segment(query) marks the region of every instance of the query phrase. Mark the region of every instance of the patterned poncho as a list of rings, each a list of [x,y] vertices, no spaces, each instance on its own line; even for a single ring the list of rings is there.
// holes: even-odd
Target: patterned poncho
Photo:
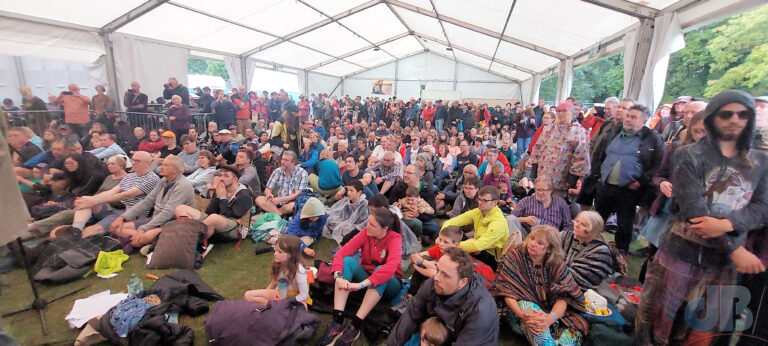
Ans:
[[[530,301],[540,306],[543,311],[550,312],[556,301],[561,299],[567,302],[568,308],[565,313],[559,320],[558,327],[551,332],[556,340],[565,328],[570,328],[580,332],[584,335],[588,334],[589,327],[585,319],[577,313],[585,311],[583,294],[564,262],[552,267],[535,265],[527,254],[523,254],[518,246],[511,249],[504,254],[500,260],[492,295],[499,297],[510,298],[520,301]],[[528,341],[533,340],[531,332],[527,333]]]

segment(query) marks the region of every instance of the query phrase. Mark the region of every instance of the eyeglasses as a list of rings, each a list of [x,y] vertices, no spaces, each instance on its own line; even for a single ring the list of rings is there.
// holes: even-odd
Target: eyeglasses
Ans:
[[[740,120],[746,120],[750,118],[751,114],[750,110],[745,110],[738,112],[725,110],[721,110],[716,114],[718,118],[722,119],[723,120],[727,120],[732,118],[734,114],[737,114]]]
[[[417,175],[418,173],[419,172],[411,171],[405,171],[404,174],[410,174]]]
[[[486,199],[478,197],[478,202],[483,203],[489,203],[495,201],[492,199]]]

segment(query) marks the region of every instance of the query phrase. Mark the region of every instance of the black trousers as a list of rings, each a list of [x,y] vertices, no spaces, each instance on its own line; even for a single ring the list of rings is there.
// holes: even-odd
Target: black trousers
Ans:
[[[483,250],[476,254],[473,254],[472,257],[490,266],[493,271],[496,272],[498,264],[495,256],[486,251]]]
[[[595,200],[595,209],[603,218],[606,222],[611,213],[616,213],[618,230],[615,235],[616,245],[619,250],[628,251],[632,239],[633,225],[640,194],[639,190],[632,190],[626,187],[622,187],[603,183],[598,185]]]

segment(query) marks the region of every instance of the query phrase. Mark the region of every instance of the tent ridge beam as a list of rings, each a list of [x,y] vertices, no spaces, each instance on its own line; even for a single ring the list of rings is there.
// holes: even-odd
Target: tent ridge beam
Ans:
[[[460,27],[486,35],[510,43],[556,58],[560,60],[567,58],[565,54],[530,43],[501,33],[497,33],[487,29],[450,17],[439,15],[433,11],[431,11],[397,0],[384,0],[389,4],[396,6],[443,21],[456,25]]]
[[[320,67],[327,65],[336,61],[345,59],[349,57],[366,51],[380,46],[390,42],[395,41],[401,38],[405,37],[410,36],[410,32],[406,32],[401,34],[391,37],[385,40],[374,43],[370,45],[342,55],[337,58],[331,59],[309,67],[307,67],[307,70],[313,70]],[[387,53],[395,59],[398,58],[388,53]],[[389,62],[396,61],[394,60],[390,60]]]
[[[171,5],[212,18],[225,22],[229,24],[237,26],[266,35],[273,37],[278,37],[273,34],[267,32],[248,25],[243,24],[232,20],[227,19],[211,13],[204,11],[173,1],[167,2]]]
[[[659,10],[636,3],[625,0],[581,0],[581,1],[614,11],[620,13],[634,17],[648,19],[654,20],[659,14]]]
[[[513,0],[513,2],[508,13],[508,15],[505,22],[502,30],[501,33],[505,32],[509,22],[511,18],[512,13],[517,2],[517,0]],[[492,57],[491,62],[491,66],[489,66],[488,70],[490,71],[492,65],[495,60],[497,54],[502,41],[500,38],[498,42],[497,41],[497,46]]]
[[[327,15],[321,11],[307,3],[305,0],[296,0],[299,2],[310,8],[315,11],[323,15],[324,15],[345,29],[351,32],[365,41],[370,45],[375,45],[375,44],[366,38],[337,20]],[[397,57],[393,55],[388,52],[384,51],[385,53],[389,55],[393,58]]]
[[[333,22],[355,14],[382,2],[384,0],[371,0],[354,8],[305,27],[287,35],[250,50],[242,54],[247,57],[254,54],[272,47],[283,42],[285,42],[311,31]]]
[[[101,31],[104,33],[109,34],[117,30],[138,18],[142,16],[170,0],[149,0],[130,11],[113,20],[101,28]]]
[[[395,16],[408,31],[411,35],[413,35],[413,31],[397,12],[396,12],[392,6],[393,5],[386,1],[386,5]],[[426,52],[427,48],[421,41],[417,39],[417,41],[422,47]]]
[[[443,21],[439,20],[439,13],[438,13],[435,5],[433,0],[429,0],[432,8],[434,12],[438,19],[438,22],[442,30],[443,34],[446,39],[447,44],[445,44],[453,50],[453,46],[451,44],[450,39],[445,29],[445,27]],[[451,55],[453,56],[453,59],[457,61],[457,57],[453,51],[451,51]],[[490,66],[489,64],[489,68],[490,70]]]
[[[528,74],[535,75],[537,72],[531,69],[505,62],[505,61],[498,60],[497,63],[513,68],[517,69]],[[482,53],[478,52],[472,50],[461,46],[454,45],[450,48],[458,49],[485,59],[490,60],[493,58]],[[435,42],[447,46],[447,42],[441,40],[430,36],[419,33],[414,34],[421,37]],[[483,68],[481,69],[489,71],[489,68]]]

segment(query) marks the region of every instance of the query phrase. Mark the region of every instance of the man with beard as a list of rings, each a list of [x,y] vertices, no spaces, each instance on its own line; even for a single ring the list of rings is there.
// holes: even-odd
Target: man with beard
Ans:
[[[726,90],[712,98],[706,108],[705,126],[708,131],[707,137],[695,143],[678,148],[674,154],[671,178],[674,190],[670,208],[674,219],[669,230],[663,233],[659,241],[659,248],[648,268],[636,321],[635,344],[688,344],[712,339],[719,331],[716,327],[730,323],[733,304],[714,304],[715,311],[711,311],[712,304],[703,304],[718,298],[707,296],[719,292],[712,287],[735,285],[737,272],[753,274],[766,271],[762,261],[744,247],[748,230],[758,229],[764,224],[768,206],[768,155],[750,148],[755,124],[755,101],[748,93],[736,90]],[[697,316],[708,316],[706,320],[688,317],[685,324],[674,323],[689,309],[682,308],[687,304],[696,307],[698,301]],[[721,315],[726,318],[716,323]]]
[[[430,317],[436,316],[445,323],[450,332],[449,339],[452,345],[494,345],[498,343],[498,330],[499,326],[495,301],[486,288],[480,275],[475,273],[472,258],[467,252],[458,248],[443,249],[443,254],[437,262],[437,274],[425,282],[414,297],[412,303],[398,321],[388,339],[387,345],[403,345],[418,331],[422,323]]]

